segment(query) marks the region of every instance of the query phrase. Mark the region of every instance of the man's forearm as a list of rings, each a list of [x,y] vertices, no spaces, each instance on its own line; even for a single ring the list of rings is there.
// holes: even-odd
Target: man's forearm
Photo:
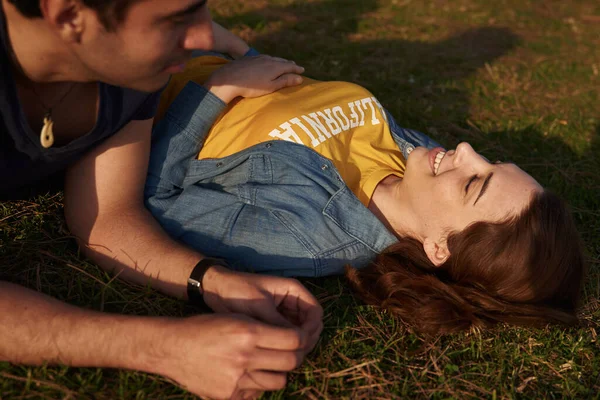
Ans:
[[[194,114],[195,118],[192,132],[198,135],[198,143],[194,146],[179,147],[174,145],[179,136],[192,134],[170,129],[158,132],[156,136],[158,149],[166,142],[167,150],[164,160],[152,160],[148,169],[149,162],[152,121],[132,121],[117,134],[107,140],[70,168],[67,173],[65,187],[65,216],[70,230],[79,241],[85,253],[106,270],[120,274],[120,277],[139,284],[148,285],[170,295],[185,299],[187,279],[201,255],[170,238],[144,206],[144,187],[148,178],[152,185],[178,184],[171,180],[196,157],[201,146],[200,140],[204,132],[208,131],[220,112],[225,108],[225,103],[196,84],[194,93],[198,93],[196,108],[204,112]]]
[[[16,285],[0,282],[0,360],[31,365],[40,365],[44,363],[57,364],[80,367],[93,366],[145,370],[152,373],[152,366],[161,355],[153,355],[148,351],[156,346],[158,333],[164,321],[157,319],[105,314],[78,308]]]
[[[132,207],[112,213],[104,213],[99,216],[89,233],[83,232],[78,232],[77,225],[70,227],[74,234],[80,238],[84,252],[104,269],[110,272],[119,274],[119,278],[141,285],[148,285],[166,294],[182,299],[186,298],[186,290],[187,280],[196,264],[203,256],[191,249],[175,241],[167,235],[150,213],[140,204],[138,208]]]

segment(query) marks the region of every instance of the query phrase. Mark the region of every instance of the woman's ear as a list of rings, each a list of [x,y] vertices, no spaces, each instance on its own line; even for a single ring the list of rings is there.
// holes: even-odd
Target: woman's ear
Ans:
[[[437,242],[429,238],[425,238],[423,242],[423,247],[426,254],[431,262],[437,267],[441,266],[450,256],[446,238],[442,238]]]

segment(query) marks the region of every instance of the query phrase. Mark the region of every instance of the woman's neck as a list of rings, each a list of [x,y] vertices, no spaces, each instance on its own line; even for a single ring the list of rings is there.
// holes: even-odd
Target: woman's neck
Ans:
[[[368,209],[393,233],[398,237],[411,237],[419,239],[416,216],[411,212],[409,207],[404,200],[406,197],[402,195],[402,178],[394,175],[389,175],[378,183],[369,203]]]

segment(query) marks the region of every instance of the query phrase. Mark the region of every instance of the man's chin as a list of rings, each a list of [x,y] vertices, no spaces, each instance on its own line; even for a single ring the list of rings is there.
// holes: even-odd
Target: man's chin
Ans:
[[[146,85],[142,86],[138,89],[137,90],[150,93],[158,91],[164,89],[164,88],[168,83],[170,79],[170,75],[167,75],[166,77],[160,80],[155,81]]]
[[[138,91],[150,93],[158,91],[162,89],[166,86],[170,79],[170,74],[164,74],[156,78],[142,81],[128,82],[118,86],[124,87]]]

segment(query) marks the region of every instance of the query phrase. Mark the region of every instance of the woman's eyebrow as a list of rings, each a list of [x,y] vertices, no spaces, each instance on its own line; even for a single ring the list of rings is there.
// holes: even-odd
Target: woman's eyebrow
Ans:
[[[475,206],[478,200],[484,195],[486,191],[489,186],[490,181],[493,175],[493,172],[491,172],[486,178],[481,188],[480,192],[477,197],[473,204],[473,206]]]

